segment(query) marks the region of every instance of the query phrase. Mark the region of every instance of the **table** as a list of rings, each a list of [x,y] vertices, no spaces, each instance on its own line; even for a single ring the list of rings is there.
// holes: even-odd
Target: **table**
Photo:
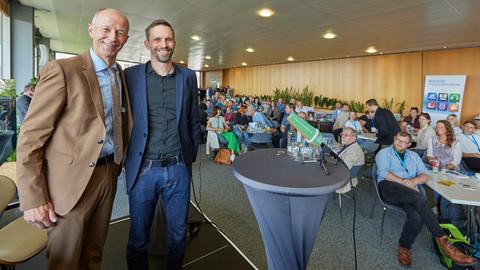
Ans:
[[[357,136],[360,139],[370,140],[375,142],[377,139],[377,137],[375,133],[362,133]]]
[[[464,178],[466,177],[458,177],[448,173],[447,174],[430,172],[431,178],[426,184],[435,191],[439,193],[443,197],[449,201],[456,204],[466,205],[468,209],[468,215],[467,234],[472,240],[476,240],[476,232],[472,231],[472,221],[475,229],[476,229],[474,211],[476,206],[480,206],[480,180],[476,180],[472,177]],[[449,186],[438,183],[439,180],[449,180],[455,183],[455,185]]]
[[[348,168],[342,165],[327,164],[330,175],[325,175],[319,164],[296,162],[286,155],[284,150],[272,149],[264,149],[250,152],[236,158],[232,167],[234,176],[243,183],[260,229],[265,247],[268,265],[268,269],[294,270],[299,269],[306,269],[316,236],[323,217],[324,210],[330,194],[347,183],[350,176]]]

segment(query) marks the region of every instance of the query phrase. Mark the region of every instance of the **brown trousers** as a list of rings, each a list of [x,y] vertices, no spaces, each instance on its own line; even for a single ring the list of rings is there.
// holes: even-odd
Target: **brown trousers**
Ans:
[[[111,162],[109,164],[97,166],[94,170],[91,178],[85,190],[80,199],[72,210],[64,216],[59,217],[56,225],[48,233],[47,257],[49,270],[100,269],[103,249],[106,240],[117,184],[117,178],[121,169],[119,166]]]

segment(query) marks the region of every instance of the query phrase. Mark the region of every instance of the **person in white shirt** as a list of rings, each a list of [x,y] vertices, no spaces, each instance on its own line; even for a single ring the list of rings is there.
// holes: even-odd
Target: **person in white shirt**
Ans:
[[[426,150],[428,146],[428,140],[434,138],[435,138],[436,134],[435,129],[430,126],[431,120],[431,116],[427,113],[421,113],[419,117],[420,127],[416,139],[416,146],[414,149],[415,152],[421,156],[423,155]]]
[[[342,109],[342,111],[338,114],[334,124],[333,127],[333,132],[332,132],[337,142],[339,141],[339,136],[342,131],[342,130],[345,125],[345,124],[349,119],[349,108],[347,104],[343,104]]]
[[[357,116],[356,112],[350,112],[349,115],[349,120],[345,123],[345,127],[353,128],[352,129],[356,131],[354,132],[361,133],[362,131],[362,127],[361,123],[357,120]]]
[[[447,116],[447,120],[451,125],[453,129],[455,136],[459,136],[463,131],[462,130],[459,126],[459,120],[457,115],[455,114],[451,114]]]
[[[474,134],[475,128],[473,121],[466,121],[463,125],[463,133],[458,136],[462,150],[462,154],[463,160],[468,168],[469,169],[475,172],[480,172],[480,136]]]

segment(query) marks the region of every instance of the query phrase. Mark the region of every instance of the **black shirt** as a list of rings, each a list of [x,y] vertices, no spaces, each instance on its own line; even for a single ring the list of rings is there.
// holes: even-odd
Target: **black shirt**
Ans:
[[[148,135],[144,158],[153,160],[169,158],[180,154],[180,141],[176,119],[176,77],[175,72],[162,76],[158,75],[153,69],[150,62],[148,62],[146,68],[147,93],[148,115]]]

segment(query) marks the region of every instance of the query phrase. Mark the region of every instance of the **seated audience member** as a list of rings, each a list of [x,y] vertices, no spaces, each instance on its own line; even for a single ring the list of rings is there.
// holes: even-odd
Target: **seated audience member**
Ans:
[[[463,131],[460,127],[460,123],[457,115],[455,114],[451,114],[447,116],[447,120],[451,125],[454,132],[455,136],[459,136]]]
[[[296,107],[295,111],[297,114],[301,112],[305,112],[304,111],[303,103],[301,101],[297,101],[296,103]]]
[[[424,196],[419,190],[417,185],[426,183],[430,178],[426,168],[420,157],[414,152],[407,149],[411,143],[411,135],[401,131],[394,137],[393,146],[380,150],[376,157],[378,188],[380,195],[385,202],[401,207],[406,213],[406,220],[399,240],[398,255],[398,260],[401,265],[408,266],[412,264],[411,252],[411,248],[416,238],[421,231],[424,223],[431,233],[437,240],[440,247],[445,255],[450,258],[458,265],[474,265],[476,260],[464,254],[450,243],[445,234],[438,224],[437,218],[433,211],[429,208]]]
[[[390,110],[379,107],[378,102],[374,99],[369,99],[366,103],[368,109],[370,113],[374,114],[374,118],[372,120],[372,132],[376,133],[377,139],[375,142],[382,146],[387,146],[393,144],[393,137],[401,130],[393,114]]]
[[[282,98],[279,98],[276,104],[276,106],[282,114],[285,113],[285,105],[286,107],[285,103],[284,103]]]
[[[408,125],[416,131],[419,129],[420,129],[420,124],[418,114],[419,112],[417,107],[412,107],[410,110],[410,111],[409,115],[404,118],[401,123],[401,129],[408,132]]]
[[[368,111],[366,111],[364,115],[363,115],[359,118],[359,122],[362,126],[362,132],[360,133],[371,133],[372,131],[371,129],[373,125],[372,119],[373,120],[375,116],[375,114]],[[367,153],[373,153],[379,148],[379,144],[375,143],[374,141],[360,138],[356,139],[361,148]]]
[[[338,142],[339,140],[339,136],[342,131],[342,130],[346,123],[349,119],[349,108],[347,104],[343,104],[342,107],[342,111],[338,114],[333,126],[333,132],[332,132],[336,141]]]
[[[458,170],[461,162],[462,155],[462,151],[460,143],[455,139],[455,135],[451,125],[448,121],[444,120],[438,120],[435,129],[436,133],[436,137],[428,139],[427,154],[427,158],[430,165],[436,158],[439,162],[442,169],[444,167],[448,170]]]
[[[272,137],[272,145],[276,148],[287,148],[287,135],[290,128],[290,123],[288,122],[288,118],[290,114],[295,113],[295,107],[294,103],[290,103],[285,106],[285,113],[282,119],[280,126],[280,132],[276,134]]]
[[[227,124],[230,128],[232,128],[234,123],[234,118],[235,112],[234,112],[232,107],[228,106],[229,107],[226,107],[225,115],[224,117]]]
[[[421,156],[424,154],[428,147],[428,140],[436,137],[436,133],[434,128],[430,126],[431,120],[431,116],[427,113],[421,113],[419,117],[418,117],[420,125],[420,128],[417,135],[416,143],[417,143],[414,149],[415,152]]]
[[[372,122],[375,116],[375,114],[370,112],[367,110],[365,113],[365,114],[358,118],[359,121],[362,126],[362,133],[372,133],[372,131],[371,129],[373,125],[373,122]]]
[[[255,111],[260,112],[264,111],[263,110],[263,107],[261,103],[259,98],[257,97],[256,96],[253,100],[252,104],[251,104],[255,110]]]
[[[337,153],[340,158],[345,162],[346,166],[350,169],[355,166],[361,166],[365,164],[365,157],[362,149],[357,142],[357,132],[353,129],[349,127],[344,127],[341,134],[341,143],[342,147]],[[337,193],[343,193],[347,192],[351,189],[350,180],[345,186],[337,190]],[[352,180],[353,187],[357,185],[358,181],[355,177]]]
[[[261,124],[264,128],[266,126],[272,128],[274,127],[273,123],[261,112],[254,110],[256,109],[252,106],[251,106],[247,108],[247,115],[250,115],[252,118],[252,122],[256,122]]]
[[[271,101],[266,114],[268,118],[272,121],[280,122],[282,119],[282,113],[277,107],[276,103],[273,101]]]
[[[473,122],[475,123],[476,129],[474,132],[474,134],[478,135],[479,137],[480,135],[480,114],[478,115],[473,118]]]
[[[335,108],[332,114],[332,121],[334,121],[335,122],[338,116],[342,111],[342,104],[339,102],[338,101],[335,105]]]
[[[246,152],[250,146],[249,142],[249,138],[247,130],[248,126],[249,120],[246,114],[247,106],[245,105],[241,105],[238,111],[235,113],[234,118],[234,122],[233,131],[234,133],[237,137],[238,144],[241,145],[242,152]]]
[[[206,104],[207,110],[206,108],[206,112],[209,116],[211,113],[211,111],[213,107],[212,101],[209,99],[207,99]]]
[[[349,115],[349,120],[345,123],[345,127],[348,127],[352,129],[358,134],[362,132],[363,128],[362,129],[362,124],[357,119],[357,113],[355,112],[350,112]]]
[[[221,111],[218,106],[214,106],[211,113],[210,117],[207,123],[207,127],[208,135],[207,133],[206,154],[210,154],[210,149],[216,149],[220,148],[220,144],[226,144],[232,155],[234,157],[240,150],[236,136],[232,132],[228,131],[229,128],[223,116],[221,116]]]
[[[466,121],[463,126],[463,133],[458,136],[462,150],[462,157],[465,164],[469,169],[477,173],[480,172],[480,136],[474,134],[475,128],[473,121]]]

